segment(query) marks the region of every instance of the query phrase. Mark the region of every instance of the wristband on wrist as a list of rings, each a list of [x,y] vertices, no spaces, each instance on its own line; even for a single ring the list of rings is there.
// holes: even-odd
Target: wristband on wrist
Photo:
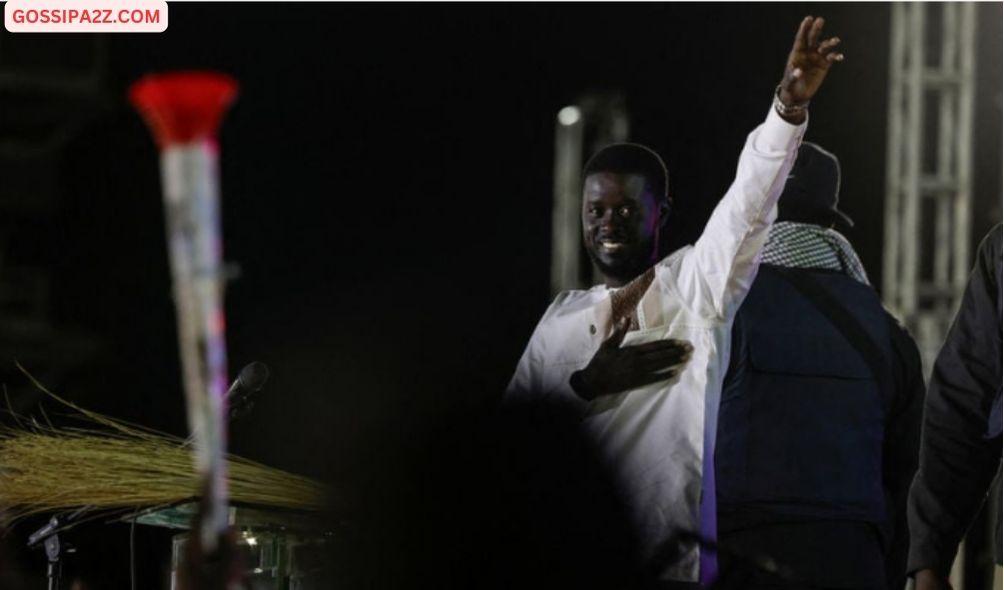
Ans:
[[[781,98],[781,85],[779,84],[776,88],[773,101],[773,107],[777,113],[783,117],[794,116],[802,113],[806,111],[810,101],[803,103],[792,105],[788,105],[783,102]]]

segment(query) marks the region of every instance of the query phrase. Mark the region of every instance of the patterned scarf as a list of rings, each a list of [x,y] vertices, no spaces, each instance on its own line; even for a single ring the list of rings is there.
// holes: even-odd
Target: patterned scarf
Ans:
[[[778,222],[771,227],[766,245],[761,259],[762,263],[794,268],[827,269],[839,271],[864,284],[870,285],[866,272],[851,244],[837,231],[810,224],[791,222]]]

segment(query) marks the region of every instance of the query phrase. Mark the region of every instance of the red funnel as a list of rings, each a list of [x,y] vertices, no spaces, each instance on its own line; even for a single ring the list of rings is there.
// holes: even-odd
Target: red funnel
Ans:
[[[224,74],[194,71],[146,75],[132,85],[129,91],[129,100],[140,113],[150,129],[158,146],[162,149],[169,144],[190,142],[214,137],[225,110],[236,98],[238,87],[236,80]]]

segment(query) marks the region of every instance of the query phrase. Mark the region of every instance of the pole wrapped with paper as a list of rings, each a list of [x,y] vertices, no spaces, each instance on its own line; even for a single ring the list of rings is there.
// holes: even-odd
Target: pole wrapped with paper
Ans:
[[[223,301],[223,279],[217,132],[221,119],[237,94],[237,82],[226,75],[209,72],[178,72],[145,76],[130,87],[129,98],[148,126],[159,148],[168,248],[177,318],[179,344],[188,422],[195,444],[195,463],[208,495],[201,533],[202,546],[209,552],[215,548],[218,535],[227,529],[226,449],[226,419],[227,363]]]

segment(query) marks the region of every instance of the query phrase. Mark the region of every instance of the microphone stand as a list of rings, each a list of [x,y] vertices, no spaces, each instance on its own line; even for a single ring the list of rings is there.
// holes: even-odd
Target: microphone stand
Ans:
[[[28,541],[28,547],[33,548],[42,542],[47,558],[47,590],[59,590],[61,579],[62,568],[61,555],[64,549],[66,553],[75,553],[76,549],[68,544],[63,544],[59,538],[59,533],[67,525],[73,522],[86,511],[88,507],[83,507],[65,517],[54,515],[49,519],[48,523],[30,535]]]

